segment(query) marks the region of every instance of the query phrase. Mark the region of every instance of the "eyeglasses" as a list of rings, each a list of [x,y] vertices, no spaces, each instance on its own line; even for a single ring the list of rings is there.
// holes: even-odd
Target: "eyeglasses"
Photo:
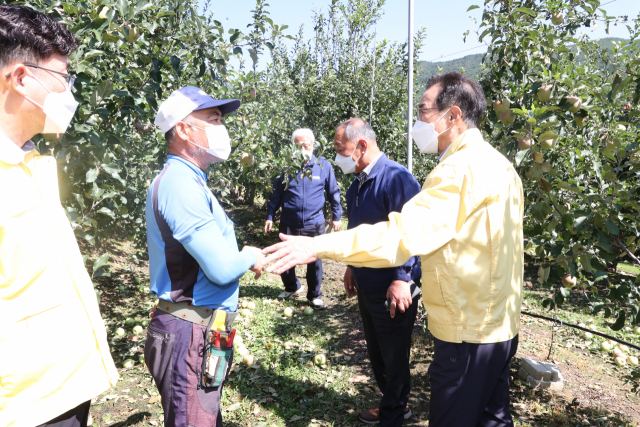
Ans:
[[[426,114],[428,110],[436,109],[437,111],[438,107],[433,107],[431,108],[420,108],[418,109],[418,113],[419,115]]]
[[[76,76],[49,69],[31,64],[23,64],[26,66],[32,68],[40,69],[56,74],[60,75],[64,77],[68,88],[74,87],[73,86],[73,85],[76,79]],[[7,78],[10,77],[11,73],[10,71],[5,77]]]

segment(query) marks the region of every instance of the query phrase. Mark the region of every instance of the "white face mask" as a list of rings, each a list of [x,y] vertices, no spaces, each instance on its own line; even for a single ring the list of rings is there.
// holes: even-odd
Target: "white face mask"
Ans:
[[[438,137],[452,128],[450,127],[438,134],[435,129],[435,124],[439,122],[450,110],[449,108],[435,123],[427,123],[419,120],[415,122],[411,132],[411,135],[421,152],[427,154],[438,154]]]
[[[79,104],[74,98],[71,92],[71,86],[67,87],[66,91],[60,93],[52,92],[34,75],[32,75],[49,93],[45,98],[43,106],[26,96],[25,98],[41,108],[46,116],[44,128],[42,134],[56,134],[65,133],[76,111]]]
[[[357,161],[359,161],[362,156],[362,153],[356,162],[352,158],[353,154],[357,148],[359,144],[357,144],[353,151],[351,155],[347,157],[341,155],[337,153],[336,155],[335,162],[341,169],[345,174],[350,174],[355,172],[356,168]]]
[[[209,148],[207,149],[189,140],[187,141],[200,148],[206,150],[207,153],[217,158],[213,163],[227,160],[231,152],[231,148],[230,139],[226,127],[223,125],[217,125],[209,126],[205,128],[201,128],[190,123],[186,124],[198,129],[204,130],[206,134]]]
[[[300,154],[307,160],[311,158],[313,154],[313,150],[306,150],[298,149],[294,151],[294,157],[297,157],[299,153]]]

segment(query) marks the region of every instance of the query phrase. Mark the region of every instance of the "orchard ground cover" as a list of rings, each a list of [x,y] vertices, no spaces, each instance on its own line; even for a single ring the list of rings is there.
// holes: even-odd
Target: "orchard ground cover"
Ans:
[[[253,318],[242,317],[235,325],[255,362],[251,367],[244,366],[238,353],[223,398],[223,412],[226,426],[358,426],[357,415],[360,410],[375,404],[379,396],[370,368],[356,300],[345,295],[342,283],[343,265],[325,260],[324,296],[328,309],[306,317],[303,311],[307,306],[305,297],[286,301],[277,300],[282,285],[278,276],[266,275],[255,281],[250,274],[241,279],[240,301],[254,302]],[[560,426],[573,425],[614,426],[640,426],[640,397],[634,393],[628,380],[631,370],[629,366],[617,367],[610,355],[599,350],[600,339],[586,340],[573,329],[555,326],[550,322],[523,316],[520,346],[512,367],[512,410],[517,426]],[[115,387],[95,399],[92,408],[93,426],[161,426],[163,417],[158,392],[140,357],[144,344],[146,329],[143,325],[155,301],[148,293],[148,271],[146,262],[132,263],[133,247],[130,242],[114,239],[101,249],[111,253],[110,274],[97,279],[101,293],[101,310],[108,329],[112,353],[120,369],[121,379]],[[433,356],[432,336],[424,330],[426,314],[420,313],[414,331],[414,345],[411,353],[413,386],[410,404],[415,415],[406,425],[427,426],[430,393],[427,370]],[[553,393],[532,389],[517,379],[520,358],[525,357],[546,360],[554,331],[551,360],[559,366],[566,378],[563,392]],[[630,328],[614,332],[608,328],[609,319],[590,314],[585,297],[574,288],[568,309],[554,314],[571,323],[584,323],[595,329],[635,343],[640,341]],[[264,245],[275,240],[275,234],[267,236],[259,231],[262,224],[262,211],[243,206],[231,212],[241,241]],[[553,317],[554,313],[541,307],[547,291],[536,284],[525,288],[524,310]],[[525,279],[534,283],[538,271],[529,259]],[[316,354],[324,354],[328,363],[322,366],[314,365],[313,360]],[[294,315],[290,318],[283,315],[285,307],[292,307]],[[136,325],[143,326],[144,332],[138,336],[132,333]],[[124,368],[124,360],[134,360],[134,367]],[[124,337],[116,337],[118,327],[126,330]],[[297,267],[304,287],[304,267]],[[623,265],[616,276],[625,277]]]

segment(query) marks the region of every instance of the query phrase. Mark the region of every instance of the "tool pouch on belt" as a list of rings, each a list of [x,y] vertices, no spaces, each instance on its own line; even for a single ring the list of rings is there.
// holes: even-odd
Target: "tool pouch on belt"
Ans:
[[[208,330],[206,343],[204,349],[203,365],[201,370],[200,383],[201,387],[219,387],[225,379],[229,371],[229,367],[233,360],[233,346],[229,347],[220,347],[213,344],[211,337],[214,331]],[[227,332],[220,332],[221,337],[228,337]],[[226,338],[221,340],[226,342]]]
[[[225,313],[225,318],[224,329],[228,331],[220,331],[212,330],[212,326],[216,317],[215,312],[207,327],[205,335],[205,343],[203,351],[203,360],[199,378],[199,383],[200,387],[219,387],[225,380],[229,371],[230,366],[233,362],[233,356],[234,352],[233,345],[227,346],[230,328],[232,323],[235,318],[235,313]],[[220,337],[220,345],[215,345],[215,337],[216,331]]]

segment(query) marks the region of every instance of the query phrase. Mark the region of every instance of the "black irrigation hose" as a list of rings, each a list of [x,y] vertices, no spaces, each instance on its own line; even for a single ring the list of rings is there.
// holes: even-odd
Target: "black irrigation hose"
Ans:
[[[558,318],[551,318],[544,316],[523,311],[521,311],[522,314],[533,317],[548,320],[556,323],[560,323],[560,327],[564,325],[571,327],[603,337],[635,349],[640,351],[640,346],[636,345],[614,337],[607,335],[597,331],[591,330],[587,328],[565,322]]]

